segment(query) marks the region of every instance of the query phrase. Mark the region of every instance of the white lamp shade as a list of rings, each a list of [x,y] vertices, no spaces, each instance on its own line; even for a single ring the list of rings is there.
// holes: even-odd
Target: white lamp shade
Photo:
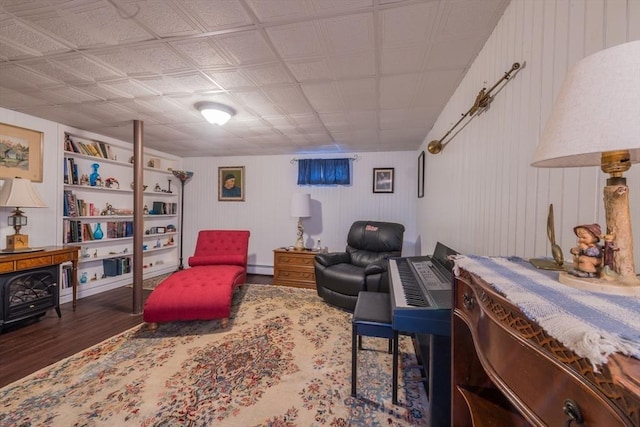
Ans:
[[[310,199],[310,194],[297,193],[292,196],[291,202],[291,216],[299,218],[309,217],[311,216]]]
[[[539,167],[562,167],[595,166],[601,165],[601,153],[619,150],[629,150],[632,163],[640,162],[640,40],[600,51],[579,61],[569,72],[564,82],[547,123],[536,151],[532,165]]]
[[[236,113],[234,109],[225,105],[213,102],[203,102],[196,104],[196,107],[201,113],[207,121],[213,124],[218,125],[223,125],[228,122],[231,117]]]
[[[29,179],[19,178],[5,180],[1,190],[0,191],[0,206],[7,207],[31,208],[46,207],[45,203],[40,198]]]

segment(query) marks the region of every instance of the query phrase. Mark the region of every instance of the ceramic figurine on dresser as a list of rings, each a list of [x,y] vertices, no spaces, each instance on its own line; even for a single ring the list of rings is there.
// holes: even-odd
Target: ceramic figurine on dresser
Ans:
[[[573,256],[573,269],[569,270],[569,273],[577,277],[590,278],[599,277],[602,265],[603,257],[603,249],[599,244],[602,233],[599,224],[584,224],[574,227],[574,232],[577,237],[577,245],[571,248],[570,252]]]

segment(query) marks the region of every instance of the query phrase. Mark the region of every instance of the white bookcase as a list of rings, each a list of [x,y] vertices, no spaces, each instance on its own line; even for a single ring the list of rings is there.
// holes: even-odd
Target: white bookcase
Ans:
[[[78,265],[78,298],[130,284],[133,278],[133,165],[132,160],[133,144],[91,137],[79,130],[65,130],[61,138],[63,146],[62,175],[62,244],[81,247]],[[153,150],[144,151],[144,200],[143,275],[145,279],[177,270],[179,254],[179,193],[181,189],[179,180],[173,176],[171,170],[180,168],[180,158]],[[65,287],[61,292],[61,302],[71,301],[71,289]],[[92,186],[91,174],[97,170],[98,178]],[[95,236],[98,225],[102,232],[102,237]]]

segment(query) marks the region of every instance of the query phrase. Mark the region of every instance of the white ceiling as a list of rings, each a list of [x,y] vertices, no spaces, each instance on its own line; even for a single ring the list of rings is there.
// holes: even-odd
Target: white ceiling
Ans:
[[[0,106],[130,142],[133,137],[133,119],[144,122],[144,146],[186,157],[201,156],[390,151],[417,150],[511,0],[0,0]],[[194,107],[195,102],[209,100],[227,104],[238,112],[224,128],[208,124]]]

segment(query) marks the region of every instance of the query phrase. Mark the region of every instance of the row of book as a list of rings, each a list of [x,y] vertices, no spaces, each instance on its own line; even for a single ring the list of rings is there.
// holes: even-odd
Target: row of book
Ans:
[[[82,199],[78,199],[76,195],[70,190],[64,190],[63,209],[63,215],[68,217],[89,216],[95,216],[98,212],[96,208],[93,203],[88,203]]]
[[[72,277],[73,279],[73,271],[72,266],[68,264],[64,264],[62,266],[61,279],[60,277],[61,283],[61,287],[62,289],[71,288],[73,284]]]
[[[80,176],[78,170],[77,164],[73,158],[66,158],[65,156],[64,162],[63,179],[65,184],[71,184],[78,185],[80,182]]]
[[[177,215],[177,203],[173,203],[165,202],[154,201],[152,205],[152,210],[148,213],[155,215]]]
[[[77,220],[68,220],[64,222],[64,243],[77,243],[102,239],[102,237],[96,236],[96,229],[98,228],[98,224],[93,225]],[[109,221],[107,224],[106,238],[113,239],[129,237],[133,237],[133,221]]]
[[[99,141],[94,141],[89,143],[76,140],[75,142],[69,134],[65,134],[64,149],[69,152],[73,152],[90,156],[108,159],[115,160],[109,144]]]
[[[111,277],[123,274],[131,273],[131,257],[115,257],[117,258],[103,259],[103,265],[104,275],[107,277]]]

